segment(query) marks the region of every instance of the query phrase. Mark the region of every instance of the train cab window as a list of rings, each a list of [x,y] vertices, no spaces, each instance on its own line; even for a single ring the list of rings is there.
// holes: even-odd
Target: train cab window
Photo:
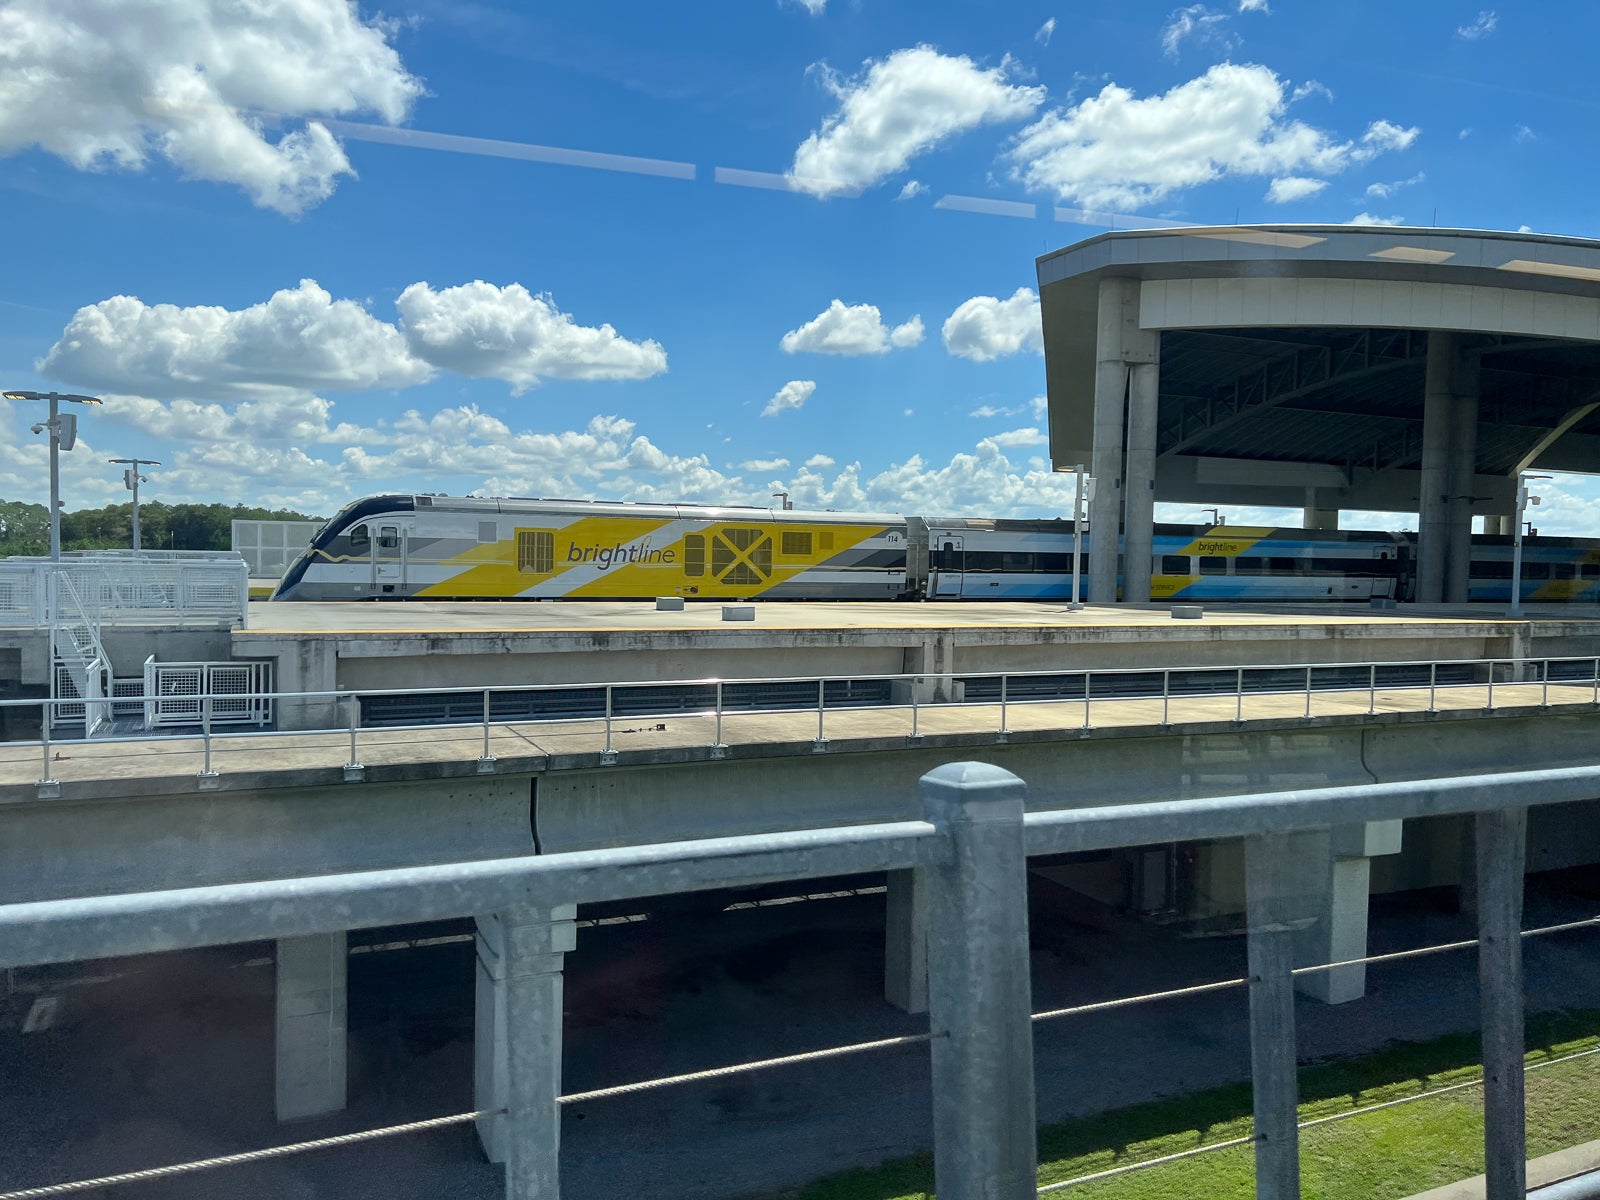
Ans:
[[[516,530],[517,568],[520,573],[531,573],[546,574],[553,570],[554,560],[554,532],[549,530]]]
[[[367,525],[361,524],[352,528],[349,535],[352,552],[365,553],[370,547],[370,538]]]
[[[1167,575],[1186,575],[1191,574],[1190,557],[1186,555],[1164,555],[1159,558],[1159,573]]]
[[[1227,574],[1228,560],[1225,556],[1201,556],[1198,560],[1199,574],[1204,575],[1220,575]]]
[[[1553,565],[1554,578],[1559,579],[1571,579],[1576,578],[1576,564],[1570,563],[1558,563]]]
[[[810,531],[787,531],[782,531],[780,552],[783,558],[810,558],[812,554],[813,537]]]
[[[704,577],[706,555],[705,550],[705,536],[701,534],[689,534],[684,537],[684,575],[690,577]]]
[[[378,546],[380,550],[392,550],[398,548],[399,544],[398,528],[391,526],[382,526],[379,531]]]
[[[1522,567],[1522,577],[1527,580],[1538,579],[1548,579],[1551,575],[1550,564],[1538,562],[1523,562]]]

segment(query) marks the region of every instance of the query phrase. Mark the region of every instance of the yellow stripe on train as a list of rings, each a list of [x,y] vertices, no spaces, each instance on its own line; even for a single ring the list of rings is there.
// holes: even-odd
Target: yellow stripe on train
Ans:
[[[1218,556],[1233,557],[1243,554],[1255,546],[1259,541],[1275,532],[1272,528],[1253,527],[1218,526],[1197,537],[1186,546],[1174,552],[1179,555]]]

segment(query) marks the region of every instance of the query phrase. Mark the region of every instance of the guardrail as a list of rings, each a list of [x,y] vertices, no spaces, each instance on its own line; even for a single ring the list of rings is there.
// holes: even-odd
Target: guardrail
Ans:
[[[1176,723],[1319,718],[1332,715],[1544,708],[1554,703],[1600,705],[1600,656],[1551,658],[1106,669],[1059,671],[672,680],[611,683],[342,691],[187,691],[177,708],[165,708],[170,737],[199,737],[200,787],[217,786],[214,740],[226,736],[229,751],[265,750],[293,733],[297,755],[319,752],[307,735],[327,738],[327,766],[343,768],[347,781],[360,781],[367,766],[386,761],[415,761],[421,743],[441,748],[440,729],[474,730],[475,756],[459,747],[450,756],[475,760],[480,773],[498,769],[492,744],[499,730],[562,729],[591,736],[600,766],[616,764],[619,723],[667,718],[678,723],[669,745],[720,760],[731,753],[730,732],[742,719],[765,719],[790,717],[792,738],[819,754],[829,752],[831,725],[849,717],[854,735],[920,743],[930,726],[956,713],[960,733],[984,732],[1003,744],[1014,736],[1073,733],[1088,737],[1098,722],[1169,727]],[[439,700],[446,720],[370,724],[366,710],[385,698]],[[8,745],[38,745],[42,754],[41,796],[58,794],[52,768],[54,747],[86,744],[88,739],[51,739],[47,724],[42,738]],[[72,701],[36,700],[0,701],[0,707],[46,710]],[[234,723],[257,723],[276,712],[278,731],[225,728]],[[782,689],[809,700],[779,705],[758,702]],[[93,738],[93,744],[148,743],[153,735]],[[386,736],[410,731],[434,734],[424,743]],[[550,702],[550,713],[530,711],[530,696]],[[878,718],[868,732],[862,713]]]
[[[102,624],[159,619],[230,621],[244,627],[247,617],[248,579],[245,561],[234,553],[173,551],[66,552],[58,563],[48,559],[12,557],[0,561],[0,628],[47,628],[64,615],[53,611],[53,595],[49,581],[57,575],[70,579],[89,619]]]
[[[1345,964],[1294,967],[1292,941],[1307,894],[1304,853],[1291,836],[1362,822],[1455,815],[1474,819],[1484,1073],[1485,1140],[1488,1200],[1524,1200],[1522,938],[1600,923],[1598,918],[1525,933],[1520,927],[1528,806],[1589,800],[1600,793],[1600,765],[1027,814],[1023,781],[992,764],[962,763],[939,768],[920,781],[922,820],[0,906],[0,967],[78,960],[489,914],[504,928],[504,1106],[333,1138],[7,1194],[0,1200],[58,1194],[491,1117],[505,1119],[507,1200],[556,1200],[559,1194],[559,1104],[924,1040],[931,1046],[936,1183],[942,1196],[1020,1200],[1062,1185],[1038,1182],[1036,1161],[1032,1023],[1108,1005],[1031,1013],[1026,871],[1027,856],[1188,840],[1244,839],[1249,975],[1192,988],[1132,997],[1117,1004],[1240,986],[1248,989],[1254,1114],[1253,1143],[1258,1198],[1284,1200],[1299,1196],[1299,1129],[1293,981],[1296,974]],[[926,899],[929,1032],[566,1096],[561,1095],[562,968],[574,905],[828,876],[909,869],[923,872]],[[1466,941],[1407,954],[1463,949]]]

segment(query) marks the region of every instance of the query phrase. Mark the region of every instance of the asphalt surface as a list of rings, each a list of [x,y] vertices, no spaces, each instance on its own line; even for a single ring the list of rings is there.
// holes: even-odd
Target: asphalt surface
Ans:
[[[0,1191],[95,1176],[472,1109],[473,946],[463,939],[422,948],[354,953],[350,960],[349,1110],[282,1128],[272,1119],[272,948],[259,944],[13,974],[0,998]],[[881,999],[882,893],[724,911],[675,911],[640,921],[579,929],[579,950],[568,957],[565,1087],[567,1092],[927,1028],[925,1020],[896,1012]],[[564,1108],[563,1196],[570,1200],[638,1194],[665,1200],[758,1196],[840,1169],[926,1149],[932,1139],[927,1049],[916,1046]],[[1247,996],[1239,990],[1042,1023],[1035,1030],[1039,1118],[1052,1121],[1248,1076]],[[498,1198],[502,1172],[484,1160],[470,1125],[189,1176],[117,1187],[107,1197]],[[1035,1008],[1057,1007],[1244,974],[1244,939],[1121,921],[1036,881],[1033,911]],[[1302,999],[1297,1011],[1301,1063],[1477,1027],[1476,960],[1469,951],[1370,968],[1367,998],[1335,1009]],[[1600,934],[1579,931],[1527,942],[1527,994],[1534,1009],[1593,1006],[1600,993]],[[1440,892],[1376,904],[1371,952],[1457,940],[1475,931]],[[1600,869],[1531,879],[1525,927],[1590,916],[1600,907]]]

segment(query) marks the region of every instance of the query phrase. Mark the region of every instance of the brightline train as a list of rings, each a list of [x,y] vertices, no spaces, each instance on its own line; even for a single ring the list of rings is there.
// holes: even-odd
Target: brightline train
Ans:
[[[1071,521],[949,518],[661,504],[383,494],[354,501],[326,523],[286,572],[272,595],[275,600],[470,600],[643,599],[666,596],[713,600],[1066,600],[1072,595],[1073,530]],[[1202,602],[1407,600],[1415,592],[1415,537],[1401,532],[1156,524],[1153,541],[1151,599]],[[1525,601],[1600,601],[1600,542],[1565,538],[1529,538],[1523,544],[1522,591]],[[1472,601],[1509,602],[1513,567],[1510,537],[1474,537],[1469,595]],[[1081,595],[1088,600],[1089,531],[1081,547]]]

